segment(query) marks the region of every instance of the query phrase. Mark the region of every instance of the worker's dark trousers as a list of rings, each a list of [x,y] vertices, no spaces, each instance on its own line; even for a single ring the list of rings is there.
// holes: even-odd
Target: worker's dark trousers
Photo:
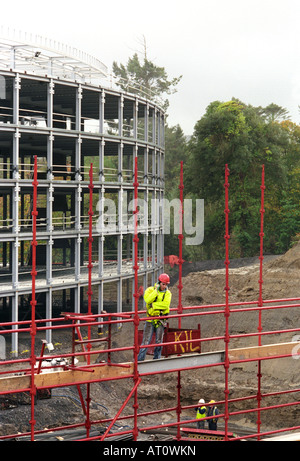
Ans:
[[[209,430],[216,431],[217,431],[217,423],[216,423],[209,421],[208,422]]]
[[[159,325],[158,327],[155,327],[152,322],[150,322],[146,321],[145,324],[143,336],[142,345],[146,345],[150,344],[153,335],[155,332],[156,341],[155,339],[156,344],[162,343],[163,337],[164,329],[163,325]],[[154,354],[153,359],[157,359],[161,358],[162,346],[157,346],[154,350]],[[142,348],[139,353],[138,356],[138,361],[143,361],[145,358],[147,351],[148,348]]]
[[[204,424],[206,423],[202,420],[198,420],[197,423],[197,429],[204,429]]]

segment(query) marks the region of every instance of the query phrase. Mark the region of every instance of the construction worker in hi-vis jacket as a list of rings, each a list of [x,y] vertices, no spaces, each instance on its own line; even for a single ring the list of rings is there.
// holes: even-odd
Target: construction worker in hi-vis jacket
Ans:
[[[158,282],[153,286],[147,288],[144,294],[144,299],[146,303],[147,313],[148,320],[145,323],[142,343],[141,346],[150,344],[153,334],[155,334],[155,338],[156,344],[162,343],[166,319],[150,319],[153,317],[165,316],[169,314],[172,295],[168,287],[170,280],[169,275],[164,273],[159,276]],[[153,359],[159,359],[161,356],[162,346],[155,346]],[[147,352],[147,348],[141,348],[138,357],[138,361],[144,361]]]
[[[200,399],[198,403],[198,407],[196,408],[197,414],[196,412],[197,425],[197,429],[204,429],[204,423],[205,423],[204,419],[207,415],[207,408],[206,408],[204,399]]]

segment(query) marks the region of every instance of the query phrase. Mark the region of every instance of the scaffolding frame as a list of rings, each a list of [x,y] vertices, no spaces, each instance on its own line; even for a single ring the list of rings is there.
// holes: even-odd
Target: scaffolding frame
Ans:
[[[261,413],[268,410],[287,408],[300,405],[300,400],[274,405],[262,406],[262,400],[267,397],[298,394],[300,389],[288,389],[275,392],[262,393],[262,382],[261,361],[291,357],[298,358],[299,342],[262,345],[262,337],[276,334],[300,332],[300,328],[284,329],[273,331],[263,331],[261,318],[263,312],[272,309],[292,309],[300,307],[300,298],[291,298],[264,300],[262,290],[263,284],[264,186],[264,166],[262,170],[261,201],[260,257],[259,299],[254,301],[231,303],[229,299],[229,238],[229,167],[225,165],[225,303],[211,305],[181,306],[182,274],[182,225],[179,239],[180,253],[179,266],[179,300],[177,308],[171,308],[172,318],[177,318],[180,326],[182,318],[222,315],[224,319],[224,334],[220,336],[161,343],[167,345],[220,340],[224,341],[224,351],[196,355],[198,362],[192,362],[190,357],[184,355],[176,356],[175,360],[161,359],[161,363],[169,364],[169,368],[153,368],[153,361],[138,363],[137,358],[139,350],[138,337],[139,324],[147,319],[145,310],[138,310],[138,212],[138,188],[137,157],[135,162],[134,197],[134,214],[135,230],[133,240],[135,249],[133,266],[135,273],[134,311],[123,313],[110,313],[92,314],[90,306],[92,291],[91,275],[92,267],[92,222],[93,214],[92,203],[93,185],[92,164],[90,171],[89,191],[90,195],[89,222],[89,285],[88,289],[89,307],[87,314],[65,313],[59,318],[45,319],[35,319],[35,300],[36,269],[35,264],[37,203],[37,163],[35,158],[33,186],[32,237],[33,254],[32,269],[32,286],[31,321],[1,323],[2,335],[18,331],[28,332],[31,337],[31,346],[30,357],[24,359],[4,360],[1,366],[10,365],[10,371],[0,371],[0,395],[25,392],[29,392],[31,399],[31,433],[13,434],[0,437],[0,440],[28,437],[33,441],[38,434],[46,434],[49,430],[35,430],[35,397],[38,390],[71,386],[87,385],[86,403],[80,394],[85,422],[51,429],[52,432],[83,427],[87,436],[79,440],[107,440],[116,435],[132,434],[133,440],[138,441],[139,429],[138,418],[150,415],[156,415],[165,412],[176,412],[177,421],[162,426],[176,428],[175,440],[186,440],[180,430],[183,425],[195,423],[196,419],[182,420],[181,416],[183,411],[195,407],[195,405],[183,406],[181,402],[181,372],[185,371],[215,367],[223,367],[225,371],[224,390],[224,400],[216,402],[216,405],[224,405],[224,411],[216,418],[225,420],[224,441],[232,440],[229,431],[230,417],[257,413],[257,433],[235,438],[235,440],[254,438],[260,441],[263,437],[290,431],[300,430],[300,426],[288,427],[270,431],[261,431]],[[66,328],[79,331],[82,326],[88,329],[88,340],[79,339],[84,350],[75,353],[74,347],[71,353],[54,355],[50,358],[59,358],[70,359],[71,363],[49,373],[42,365],[44,346],[39,357],[35,351],[37,332]],[[177,404],[173,407],[147,412],[139,412],[138,389],[144,377],[168,372],[177,372]],[[122,379],[133,379],[133,386],[114,417],[92,421],[90,414],[90,387],[92,383],[107,381],[116,381]],[[258,362],[258,379],[257,394],[230,400],[229,370],[232,365],[251,362]],[[124,347],[112,347],[110,334],[106,340],[108,345],[106,349],[92,350],[92,328],[106,325],[110,326],[131,323],[134,328],[134,344]],[[258,332],[243,334],[229,334],[229,318],[233,314],[243,312],[258,312]],[[229,349],[231,339],[251,338],[258,337],[258,347],[235,349]],[[120,351],[130,351],[134,354],[132,362],[124,363],[112,363],[110,353]],[[245,410],[229,411],[229,404],[254,400],[256,404],[253,408]],[[118,420],[132,420],[132,428],[128,430],[110,431]],[[91,427],[97,424],[106,424],[105,433],[95,436],[91,434]],[[133,398],[133,414],[122,417],[122,411]],[[107,361],[93,362],[92,356],[107,355]],[[75,356],[85,358],[86,363],[82,365],[75,365]],[[149,431],[163,427],[157,424],[142,428],[143,431]],[[183,191],[182,162],[179,191]],[[183,214],[183,207],[180,213],[181,225]],[[183,194],[180,193],[181,201],[183,206]],[[23,364],[24,368],[13,368]],[[152,368],[146,369],[151,362]],[[213,417],[205,417],[206,421]]]

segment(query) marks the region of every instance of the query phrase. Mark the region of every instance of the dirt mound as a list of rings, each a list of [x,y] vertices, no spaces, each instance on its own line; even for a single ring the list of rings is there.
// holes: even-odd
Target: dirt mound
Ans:
[[[262,267],[262,291],[264,299],[276,299],[300,296],[299,290],[300,260],[300,242],[282,256],[264,256]],[[182,302],[182,306],[197,306],[205,304],[217,304],[225,302],[225,265],[215,268],[217,264],[214,261],[212,270],[202,270],[188,273],[183,279]],[[234,261],[230,261],[229,270],[229,292],[230,302],[238,302],[253,301],[258,299],[260,286],[259,282],[260,278],[260,261],[258,257],[244,260],[246,264],[243,265],[242,260]],[[172,301],[173,306],[178,305],[178,294],[177,283],[174,283],[172,287],[173,300]]]
[[[190,317],[182,319],[182,328],[194,328],[197,323],[201,323],[201,338],[223,336],[225,331],[225,319],[223,309],[225,301],[225,267],[211,270],[203,270],[199,272],[191,272],[183,278],[182,301],[183,306],[198,306],[197,311],[202,312],[218,310],[219,315],[204,315],[200,317]],[[230,315],[229,326],[231,335],[251,334],[257,332],[259,321],[258,310],[254,310],[259,305],[253,301],[258,302],[260,291],[260,259],[250,261],[246,260],[246,265],[238,264],[229,266],[229,303],[253,303],[246,306],[234,306]],[[300,242],[283,255],[274,257],[264,257],[262,268],[262,296],[264,301],[300,297]],[[300,377],[300,372],[293,357],[277,360],[265,360],[262,365],[262,392],[272,392],[297,388]],[[205,399],[216,398],[224,399],[224,374],[223,370],[212,368],[200,373],[189,372],[188,380],[190,397],[195,400],[200,396]],[[257,363],[253,363],[233,365],[230,369],[230,398],[236,398],[257,393]],[[300,326],[300,316],[299,307],[288,309],[267,310],[262,313],[262,326],[264,331],[270,332],[285,329],[292,329]],[[266,412],[263,423],[268,431],[272,427],[282,427],[282,418],[284,417],[286,426],[296,424],[296,412],[289,412],[277,410],[274,412]],[[287,333],[283,335],[271,334],[262,337],[262,344],[269,344],[279,342],[292,341],[296,332]],[[258,336],[249,336],[248,338],[230,339],[230,348],[257,345]],[[211,342],[203,342],[202,351],[217,350],[224,349],[224,342],[222,340]],[[173,294],[172,307],[178,306],[178,289],[176,283],[171,288]],[[247,423],[253,424],[257,418],[255,414],[247,416]],[[297,395],[291,397],[283,396],[280,401],[282,403],[293,399],[297,400]],[[270,399],[263,402],[267,405],[280,403]],[[243,312],[241,307],[254,307],[253,311]],[[276,303],[268,303],[269,306]]]
[[[300,270],[300,242],[299,242],[283,255],[277,258],[276,259],[276,260],[271,262],[267,264],[267,269],[272,270],[276,269],[281,270]]]

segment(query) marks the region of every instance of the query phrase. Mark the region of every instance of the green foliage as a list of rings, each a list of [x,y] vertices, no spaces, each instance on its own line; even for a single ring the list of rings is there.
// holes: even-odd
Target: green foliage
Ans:
[[[166,147],[165,166],[165,197],[171,201],[175,198],[179,198],[180,194],[179,188],[180,178],[180,173],[181,161],[185,162],[187,154],[186,149],[186,139],[184,133],[179,125],[173,127],[165,126],[165,143]],[[171,220],[171,232],[169,235],[165,235],[164,244],[165,255],[178,254],[178,245],[179,247],[178,235],[174,234],[173,220]],[[189,255],[186,246],[184,249],[184,259],[189,259]]]
[[[165,142],[167,153],[165,157],[165,182],[167,186],[166,190],[166,194],[167,198],[171,200],[175,197],[179,197],[179,189],[178,189],[180,177],[180,163],[181,161],[185,162],[187,158],[186,145],[186,139],[184,133],[179,125],[172,127],[166,125],[165,130]],[[175,177],[178,181],[173,181]]]
[[[231,257],[253,256],[258,254],[259,249],[261,182],[262,165],[265,165],[264,252],[285,252],[300,233],[300,127],[290,122],[287,110],[273,103],[265,107],[253,107],[233,98],[230,102],[215,101],[209,104],[203,117],[195,124],[193,136],[188,142],[179,125],[172,127],[166,126],[165,189],[167,198],[171,200],[179,196],[180,161],[184,163],[184,198],[205,199],[205,232],[203,244],[199,247],[183,247],[185,260],[222,258],[224,254],[224,176],[225,163],[229,165],[230,173],[229,181],[230,213],[230,241]],[[147,58],[145,46],[144,60],[140,61],[137,52],[129,59],[126,65],[113,63],[113,71],[119,85],[123,90],[132,92],[150,99],[162,98],[177,91],[176,88],[182,77],[169,79],[164,67],[157,66]],[[178,235],[165,236],[165,254],[178,254]],[[169,103],[166,98],[162,106],[167,110]]]
[[[277,248],[280,253],[284,252],[290,245],[293,236],[300,232],[300,203],[294,203],[293,198],[285,193],[282,198],[280,210],[278,214],[278,223],[280,231],[276,244]]]
[[[262,166],[265,165],[264,240],[264,252],[281,253],[287,250],[300,231],[300,127],[287,120],[287,111],[273,103],[265,108],[260,107],[256,108],[234,99],[227,102],[214,101],[208,107],[203,117],[195,124],[193,136],[180,151],[176,150],[176,145],[180,145],[178,138],[180,132],[179,127],[169,129],[166,138],[166,154],[169,170],[166,174],[166,192],[174,196],[174,178],[176,173],[179,183],[179,176],[176,164],[184,159],[184,197],[204,198],[205,202],[205,237],[201,248],[189,248],[185,250],[191,259],[198,259],[200,254],[203,259],[223,258],[224,254],[224,164],[228,164],[230,170],[229,205],[230,241],[231,257],[245,257],[259,254],[259,248]]]
[[[169,80],[165,68],[157,66],[152,62],[148,60],[146,54],[142,63],[140,62],[137,52],[130,58],[129,58],[126,66],[122,64],[118,65],[116,61],[113,62],[113,73],[117,79],[117,83],[123,90],[138,94],[146,98],[153,99],[157,97],[161,98],[166,94],[172,94],[176,92],[176,87],[181,80],[182,76]],[[170,102],[166,99],[162,107],[167,110]]]

